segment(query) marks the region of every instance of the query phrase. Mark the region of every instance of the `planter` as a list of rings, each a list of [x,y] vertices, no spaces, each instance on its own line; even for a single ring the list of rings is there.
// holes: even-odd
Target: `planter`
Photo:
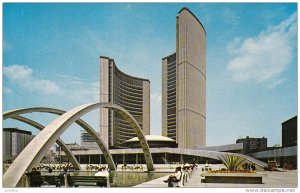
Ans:
[[[200,175],[204,177],[205,177],[205,183],[225,183],[244,184],[262,184],[262,178],[267,176],[266,174],[258,173],[213,173],[205,172]]]

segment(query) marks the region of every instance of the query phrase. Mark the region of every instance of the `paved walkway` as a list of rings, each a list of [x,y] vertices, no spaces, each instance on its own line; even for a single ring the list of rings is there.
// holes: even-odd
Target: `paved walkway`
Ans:
[[[166,176],[152,180],[138,185],[132,187],[145,188],[164,188],[168,187],[167,183],[166,183],[162,181],[168,179],[168,176],[170,175],[166,175]]]
[[[292,170],[284,172],[275,172],[277,171],[271,172],[268,171],[264,172],[268,175],[267,177],[263,177],[263,184],[237,184],[215,183],[204,183],[200,180],[205,178],[200,176],[201,172],[201,168],[199,168],[193,172],[191,179],[185,184],[184,188],[297,188],[298,177],[297,170]],[[145,188],[166,188],[167,184],[162,181],[166,179],[167,179],[168,175],[163,177],[147,182],[134,186],[134,187]]]

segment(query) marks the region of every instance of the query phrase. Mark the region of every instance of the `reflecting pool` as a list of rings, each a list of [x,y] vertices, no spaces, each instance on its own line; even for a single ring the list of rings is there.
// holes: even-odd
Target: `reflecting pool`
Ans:
[[[113,177],[113,183],[110,185],[113,187],[131,187],[136,185],[139,184],[153,180],[167,175],[171,173],[155,173],[137,172],[111,172],[111,174]]]

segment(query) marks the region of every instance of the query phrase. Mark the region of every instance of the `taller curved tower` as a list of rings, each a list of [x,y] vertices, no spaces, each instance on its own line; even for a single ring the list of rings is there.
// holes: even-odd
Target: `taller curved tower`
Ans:
[[[118,69],[113,59],[102,56],[100,58],[100,102],[111,102],[120,105],[132,114],[142,129],[145,135],[150,135],[150,82],[149,80],[131,76]],[[135,132],[128,122],[125,120],[118,114],[111,110],[105,109],[100,109],[100,135],[105,143],[111,148],[123,148],[123,142],[136,136]]]
[[[186,8],[182,8],[179,12],[176,21],[176,52],[162,59],[162,135],[176,140],[179,148],[189,148],[196,149],[206,145],[206,31],[201,23],[190,10]]]

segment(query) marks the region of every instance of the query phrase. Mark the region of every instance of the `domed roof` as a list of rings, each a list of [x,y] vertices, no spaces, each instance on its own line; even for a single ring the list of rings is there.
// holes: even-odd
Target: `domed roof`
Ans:
[[[157,135],[145,135],[146,140],[149,141],[163,141],[170,142],[174,142],[176,141],[168,137]],[[132,138],[128,140],[124,141],[127,142],[136,142],[138,141],[138,137],[133,137],[135,138]]]

